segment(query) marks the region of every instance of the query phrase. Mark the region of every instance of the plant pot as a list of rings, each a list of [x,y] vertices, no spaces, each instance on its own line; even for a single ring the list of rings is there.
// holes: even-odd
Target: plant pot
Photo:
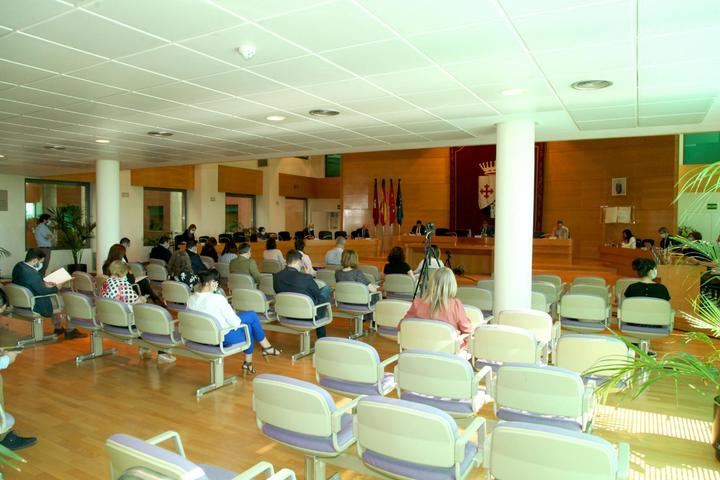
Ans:
[[[69,264],[68,266],[67,264],[67,269],[68,273],[72,274],[74,272],[78,271],[83,272],[87,272],[87,265],[85,264]]]
[[[713,407],[713,415],[712,434],[711,441],[715,451],[716,460],[720,461],[720,396],[716,396],[714,399]]]

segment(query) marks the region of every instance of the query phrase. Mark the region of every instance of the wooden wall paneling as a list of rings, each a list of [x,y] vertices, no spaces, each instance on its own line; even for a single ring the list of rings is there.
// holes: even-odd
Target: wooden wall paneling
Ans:
[[[644,137],[560,142],[548,142],[546,154],[543,217],[543,231],[551,231],[557,219],[562,219],[570,229],[574,244],[574,257],[598,258],[604,235],[606,241],[619,241],[623,229],[630,228],[638,239],[649,238],[657,240],[659,227],[665,226],[672,227],[676,222],[676,208],[672,202],[675,196],[677,172],[677,142],[675,136]],[[636,225],[609,224],[604,226],[600,220],[600,205],[636,207]],[[626,196],[611,196],[611,179],[616,177],[627,177],[628,192]]]
[[[278,177],[279,187],[279,195],[284,197],[307,198],[312,198],[314,193],[314,187],[313,178],[311,177],[287,174],[280,173]]]
[[[194,165],[182,165],[180,166],[156,167],[137,169],[131,170],[131,185],[138,186],[156,188],[178,189],[191,190],[195,188],[195,184]]]
[[[96,180],[96,176],[95,172],[90,172],[86,173],[80,173],[61,175],[56,175],[44,177],[40,177],[44,180],[53,180],[75,182],[83,182],[94,183]]]
[[[313,178],[314,187],[313,198],[338,199],[342,196],[342,182],[340,177],[333,177],[329,178]]]
[[[259,169],[249,169],[219,165],[218,168],[218,192],[251,195],[262,195],[263,191],[263,171]]]

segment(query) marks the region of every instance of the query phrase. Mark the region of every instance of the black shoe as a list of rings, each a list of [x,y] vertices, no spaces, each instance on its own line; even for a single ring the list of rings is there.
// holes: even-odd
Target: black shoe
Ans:
[[[66,332],[65,328],[55,328],[53,332],[54,334],[59,336],[65,333],[67,333]]]
[[[75,330],[65,332],[65,338],[66,340],[70,340],[82,338],[87,338],[88,335],[81,332],[75,329]]]
[[[12,431],[6,435],[5,439],[0,442],[0,446],[1,445],[13,451],[18,450],[29,447],[37,443],[37,437],[21,437],[17,435]]]

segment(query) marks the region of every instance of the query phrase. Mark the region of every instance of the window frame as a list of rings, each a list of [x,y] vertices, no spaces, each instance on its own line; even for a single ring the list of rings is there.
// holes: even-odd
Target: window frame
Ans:
[[[182,193],[183,197],[182,202],[182,215],[181,224],[183,231],[187,228],[187,189],[153,187],[152,187],[143,187],[143,192],[142,207],[143,215],[142,219],[143,225],[143,235],[142,242],[145,247],[154,245],[148,242],[145,235],[146,234],[145,225],[145,216],[147,212],[145,201],[145,191],[178,192]],[[182,231],[177,233],[171,232],[172,236],[184,233]]]
[[[254,224],[246,228],[253,230],[257,228],[257,196],[252,194],[225,193],[226,200],[228,197],[237,198],[248,198],[252,200],[252,222]],[[225,233],[236,233],[227,231],[227,223],[224,226]],[[227,201],[225,201],[224,208],[228,207]],[[226,217],[226,209],[224,212]]]

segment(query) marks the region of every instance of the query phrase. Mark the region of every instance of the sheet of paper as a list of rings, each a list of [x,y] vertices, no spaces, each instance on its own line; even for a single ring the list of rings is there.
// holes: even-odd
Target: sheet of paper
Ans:
[[[52,283],[58,285],[65,283],[72,280],[72,276],[63,268],[61,268],[44,277],[44,281],[48,283]]]
[[[606,207],[605,210],[605,214],[604,221],[606,224],[613,223],[617,223],[618,211],[618,207]]]
[[[632,223],[632,207],[617,207],[617,223],[629,224]]]

